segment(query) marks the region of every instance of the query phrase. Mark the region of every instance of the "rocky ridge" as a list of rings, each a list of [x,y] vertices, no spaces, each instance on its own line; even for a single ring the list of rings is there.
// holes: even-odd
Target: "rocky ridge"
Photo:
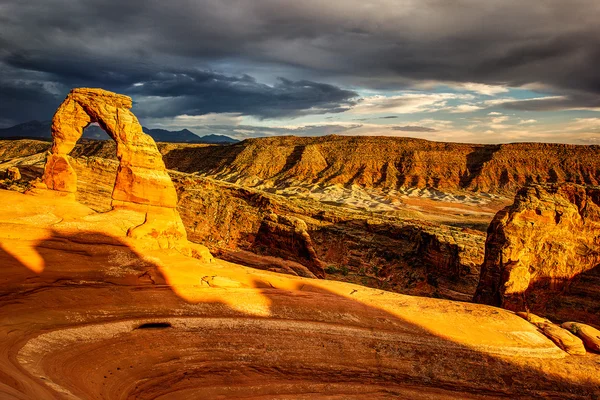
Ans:
[[[596,185],[600,180],[600,146],[588,146],[534,143],[519,143],[496,145],[480,145],[434,142],[413,138],[328,136],[322,137],[280,137],[248,139],[238,144],[216,148],[181,149],[164,154],[166,165],[177,165],[179,171],[196,173],[249,186],[267,186],[289,185],[295,182],[350,185],[386,190],[417,188],[431,188],[443,191],[469,191],[511,194],[527,183],[551,183],[570,182]]]

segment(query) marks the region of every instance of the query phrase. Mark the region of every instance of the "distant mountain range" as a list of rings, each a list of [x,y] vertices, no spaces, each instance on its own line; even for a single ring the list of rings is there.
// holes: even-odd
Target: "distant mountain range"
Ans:
[[[151,129],[143,127],[144,132],[149,135],[157,142],[188,143],[219,144],[232,144],[240,141],[227,136],[211,134],[212,135],[199,136],[186,129],[178,131],[171,131],[163,129]],[[30,121],[7,128],[0,129],[0,139],[13,139],[24,138],[47,139],[51,139],[51,121]],[[96,125],[91,125],[85,129],[82,137],[87,139],[104,140],[110,139],[103,129]]]

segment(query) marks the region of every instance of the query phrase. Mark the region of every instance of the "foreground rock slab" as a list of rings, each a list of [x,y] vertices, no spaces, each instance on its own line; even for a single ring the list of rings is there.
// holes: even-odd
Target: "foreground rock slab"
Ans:
[[[139,239],[127,237],[127,212],[118,209],[120,219],[111,219],[67,198],[47,198],[0,190],[0,354],[0,397],[11,399],[50,399],[251,398],[350,398],[479,399],[547,396],[559,398],[586,398],[599,394],[600,378],[597,374],[600,356],[568,357],[531,324],[512,313],[488,306],[401,295],[345,283],[302,278],[255,270],[219,260],[211,263],[188,257],[174,250],[138,248]]]
[[[517,315],[523,318],[539,328],[541,332],[551,340],[559,347],[569,354],[574,355],[585,355],[586,351],[582,340],[574,335],[566,329],[564,329],[548,320],[549,319],[542,318],[534,314],[526,312],[518,312]]]

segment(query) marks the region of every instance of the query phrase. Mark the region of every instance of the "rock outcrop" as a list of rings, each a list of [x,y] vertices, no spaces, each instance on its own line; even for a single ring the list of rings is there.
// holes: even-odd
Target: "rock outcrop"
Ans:
[[[298,218],[270,213],[263,220],[256,235],[253,245],[253,249],[257,249],[260,254],[260,249],[268,249],[268,254],[272,254],[281,258],[302,261],[316,277],[325,278],[324,264],[318,257],[314,244],[308,232],[308,228],[306,222]]]
[[[586,353],[585,347],[583,341],[565,328],[557,325],[546,319],[527,312],[518,312],[517,314],[539,328],[539,330],[559,347],[569,354],[572,355],[585,355]]]
[[[561,326],[580,338],[583,342],[588,350],[593,352],[600,353],[600,330],[597,329],[588,325],[576,322],[564,322]]]
[[[277,186],[298,184],[355,185],[370,189],[392,190],[433,188],[446,193],[456,191],[512,195],[524,185],[533,183],[544,184],[569,182],[596,186],[600,181],[600,146],[536,143],[517,143],[497,145],[486,145],[434,142],[418,139],[395,137],[350,137],[346,136],[250,138],[234,145],[221,146],[174,144],[158,144],[167,168],[242,184],[246,186]],[[94,155],[105,158],[114,154],[112,141],[99,141],[79,148],[72,155]],[[10,146],[9,152],[24,154],[41,151],[44,146],[43,142],[21,140],[19,145]],[[0,142],[0,162],[6,151]]]
[[[184,173],[170,171],[179,197],[178,211],[181,216],[189,239],[207,245],[214,254],[229,261],[253,267],[308,277],[315,276],[308,269],[314,261],[300,253],[301,248],[291,235],[285,239],[286,243],[295,245],[282,248],[260,245],[261,239],[271,240],[258,232],[270,213],[301,220],[305,223],[317,257],[326,267],[329,278],[346,281],[407,294],[432,296],[467,301],[472,300],[479,278],[479,267],[483,261],[484,233],[464,227],[462,223],[455,227],[424,220],[428,218],[403,211],[374,212],[300,196],[284,196],[271,192]],[[110,211],[112,202],[111,195],[118,166],[114,141],[87,141],[83,140],[70,154],[70,161],[79,179],[76,200],[100,212]],[[0,154],[4,151],[7,160],[0,167],[17,164],[28,181],[33,179],[43,171],[45,156],[38,152],[38,142],[27,141],[0,142]],[[199,145],[159,143],[158,148],[167,158],[167,166],[185,165],[187,159]],[[28,156],[23,147],[29,142],[34,153]],[[464,220],[469,221],[470,215],[465,213]],[[438,202],[440,206],[451,205]]]
[[[497,214],[489,227],[479,285],[474,299],[478,302],[499,306],[513,310],[532,310],[562,321],[569,320],[575,317],[579,320],[596,324],[600,324],[600,279],[598,275],[600,262],[600,189],[573,184],[547,185],[534,185],[526,187],[517,193],[514,204],[504,209]]]
[[[187,242],[185,229],[176,208],[177,204],[177,195],[160,154],[153,139],[143,132],[142,128],[134,114],[130,110],[133,101],[128,97],[100,89],[81,88],[72,90],[56,112],[52,121],[52,130],[53,144],[47,159],[42,179],[46,189],[66,193],[75,193],[77,189],[77,176],[72,159],[69,155],[82,135],[85,128],[92,123],[98,123],[116,143],[116,154],[119,164],[112,192],[112,207],[130,209],[145,212],[145,219],[142,225],[132,228],[129,233],[131,237],[156,239],[160,247],[170,247],[183,248]]]
[[[21,179],[21,174],[18,168],[16,167],[9,167],[6,172],[6,178],[13,181],[17,181]]]

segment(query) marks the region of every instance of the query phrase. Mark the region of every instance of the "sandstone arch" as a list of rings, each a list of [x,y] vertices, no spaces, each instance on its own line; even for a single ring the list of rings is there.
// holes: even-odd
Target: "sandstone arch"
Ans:
[[[69,154],[83,134],[83,130],[91,123],[97,122],[117,144],[117,157],[120,162],[112,195],[113,206],[128,203],[174,208],[177,204],[177,195],[169,176],[166,171],[164,163],[153,139],[144,133],[135,115],[130,111],[132,101],[130,97],[99,89],[79,88],[72,90],[53,116],[52,127],[53,145],[45,167],[43,179],[49,190],[74,193],[77,189],[77,176],[70,163]]]
[[[190,249],[185,230],[177,209],[177,193],[167,172],[162,158],[153,139],[142,131],[142,127],[130,109],[133,103],[130,97],[95,88],[77,88],[72,90],[57,110],[52,121],[52,129],[53,144],[47,159],[42,180],[46,188],[69,196],[77,192],[77,175],[71,164],[70,153],[88,125],[95,122],[99,124],[116,143],[116,148],[119,165],[112,194],[112,207],[115,212],[124,209],[145,213],[137,225],[132,225],[126,235],[133,238],[149,238],[161,248],[175,248],[189,253]]]

